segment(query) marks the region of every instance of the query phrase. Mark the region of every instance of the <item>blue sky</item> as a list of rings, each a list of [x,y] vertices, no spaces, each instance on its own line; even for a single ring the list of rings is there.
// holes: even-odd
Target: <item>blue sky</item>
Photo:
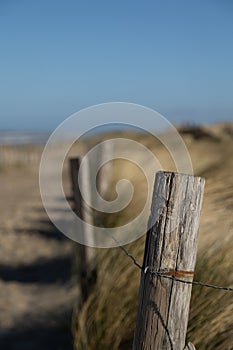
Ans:
[[[224,120],[233,120],[233,2],[229,0],[200,0],[122,1],[99,1],[19,0],[0,0],[0,129],[53,129],[68,116],[84,107],[104,102],[115,101],[133,102],[154,108],[173,123],[187,122],[206,123]]]

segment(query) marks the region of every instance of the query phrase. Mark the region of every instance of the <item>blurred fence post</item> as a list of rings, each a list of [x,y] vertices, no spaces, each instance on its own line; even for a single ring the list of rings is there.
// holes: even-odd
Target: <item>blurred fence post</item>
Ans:
[[[188,320],[192,285],[153,275],[149,271],[162,271],[166,274],[180,279],[192,281],[196,260],[198,230],[204,187],[204,179],[188,175],[161,171],[156,174],[154,191],[145,248],[139,295],[139,301],[133,349],[138,350],[160,349],[182,350],[196,349],[190,342],[185,348],[185,342]],[[147,272],[144,270],[148,267]]]
[[[89,293],[92,286],[95,282],[96,278],[96,265],[95,248],[89,247],[89,243],[92,246],[94,242],[93,241],[94,234],[93,233],[94,228],[90,227],[89,233],[85,225],[81,225],[76,229],[82,231],[78,234],[82,235],[84,244],[78,243],[76,254],[76,259],[78,278],[80,284],[81,300],[81,305],[87,298]],[[93,218],[91,214],[85,209],[85,205],[82,197],[79,185],[78,178],[80,166],[80,158],[70,158],[70,171],[72,184],[74,204],[74,209],[78,217],[92,225],[93,225]],[[88,176],[88,171],[89,170],[85,169],[85,173],[81,175],[81,180],[87,176]],[[85,195],[90,196],[86,192]],[[86,190],[88,192],[88,186]]]
[[[88,149],[84,144],[80,150],[80,156],[75,158],[70,158],[70,170],[73,192],[75,212],[81,219],[89,224],[89,226],[81,225],[75,229],[79,230],[79,235],[82,235],[82,240],[86,245],[78,244],[77,261],[78,276],[80,283],[82,303],[87,299],[87,298],[91,288],[95,282],[96,278],[96,261],[95,248],[94,248],[98,237],[95,237],[95,229],[94,225],[98,225],[94,216],[93,208],[99,208],[101,211],[101,204],[99,201],[98,192],[99,190],[100,196],[106,197],[112,174],[112,164],[108,160],[111,160],[113,155],[113,145],[108,142],[103,142],[98,146],[97,153],[88,157],[80,168],[81,161],[86,154]],[[107,159],[107,163],[103,166],[102,166],[105,161]],[[84,199],[88,202],[87,204]]]
[[[114,148],[113,143],[111,143],[109,139],[108,141],[103,142],[100,146],[99,154],[98,155],[99,161],[97,166],[101,165],[101,169],[99,171],[99,180],[97,184],[97,187],[99,191],[101,196],[104,198],[108,193],[110,187],[110,183],[112,178],[112,160],[114,156]],[[107,163],[104,163],[105,159],[109,159]]]

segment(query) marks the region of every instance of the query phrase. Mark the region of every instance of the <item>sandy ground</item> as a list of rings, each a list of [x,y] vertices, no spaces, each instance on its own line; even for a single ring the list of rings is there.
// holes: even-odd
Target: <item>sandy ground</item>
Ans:
[[[0,349],[8,350],[57,349],[72,349],[71,323],[72,311],[74,304],[77,299],[77,289],[71,281],[71,260],[74,243],[64,237],[51,225],[42,205],[40,197],[38,181],[38,166],[11,167],[0,170],[0,185],[1,191],[0,214]]]

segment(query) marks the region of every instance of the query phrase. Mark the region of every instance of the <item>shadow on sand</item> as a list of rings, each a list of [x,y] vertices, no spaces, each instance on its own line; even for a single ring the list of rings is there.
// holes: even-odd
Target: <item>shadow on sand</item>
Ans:
[[[42,311],[35,305],[35,310],[29,309],[26,317],[24,316],[15,322],[13,326],[4,330],[0,330],[0,349],[5,350],[69,350],[73,349],[73,342],[71,332],[72,306],[72,302],[64,302],[60,309],[48,310]],[[35,304],[39,301],[40,296],[48,300],[51,296],[46,296],[46,291],[48,287],[53,285],[63,289],[65,295],[71,276],[71,267],[72,259],[71,254],[68,253],[60,257],[56,255],[49,258],[36,260],[32,264],[15,266],[5,265],[0,265],[0,280],[6,284],[12,282],[16,283],[14,288],[25,286],[38,286],[38,297],[34,296]],[[33,234],[31,240],[35,234],[45,238],[50,245],[51,240],[55,240],[62,245],[67,238],[62,235],[50,221],[45,220],[41,222],[32,222],[32,229],[20,230],[15,230],[19,235],[25,233]],[[56,288],[54,288],[54,297],[56,300]],[[9,310],[13,306],[9,304]],[[41,290],[45,292],[43,296]],[[17,302],[21,303],[19,298]]]

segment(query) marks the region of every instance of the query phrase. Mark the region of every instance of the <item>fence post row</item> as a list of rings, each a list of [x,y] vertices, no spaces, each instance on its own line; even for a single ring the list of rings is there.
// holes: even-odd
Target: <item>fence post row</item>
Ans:
[[[188,175],[161,171],[156,174],[155,184],[145,248],[143,266],[141,277],[136,327],[133,346],[133,350],[163,350],[167,349],[182,350],[195,349],[194,345],[190,343],[185,347],[185,342],[188,320],[192,285],[183,283],[151,274],[151,271],[162,271],[169,276],[192,281],[196,259],[198,230],[204,187],[204,179]]]

